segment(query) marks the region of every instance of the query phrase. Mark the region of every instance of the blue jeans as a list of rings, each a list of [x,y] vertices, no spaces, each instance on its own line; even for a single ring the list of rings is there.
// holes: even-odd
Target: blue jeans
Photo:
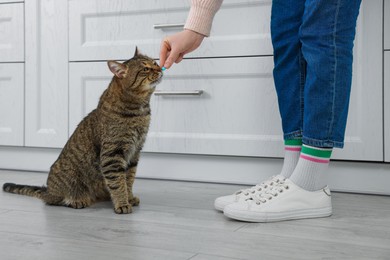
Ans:
[[[274,53],[274,78],[282,124],[285,139],[302,138],[302,143],[317,147],[343,147],[348,110],[352,77],[353,43],[355,36],[356,21],[358,16],[361,0],[272,0],[271,31]]]

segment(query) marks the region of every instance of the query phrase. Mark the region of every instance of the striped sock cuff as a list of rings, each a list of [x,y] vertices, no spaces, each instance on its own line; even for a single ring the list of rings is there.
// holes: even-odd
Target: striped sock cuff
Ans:
[[[286,139],[284,142],[285,146],[285,150],[289,151],[293,151],[300,152],[302,147],[302,139]]]
[[[300,157],[307,160],[314,162],[321,163],[329,163],[332,152],[332,149],[330,148],[321,148],[304,145],[303,144]]]

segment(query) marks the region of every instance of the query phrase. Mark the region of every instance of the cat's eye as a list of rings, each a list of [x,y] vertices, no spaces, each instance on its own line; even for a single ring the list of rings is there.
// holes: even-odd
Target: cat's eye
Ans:
[[[149,70],[150,69],[146,67],[142,70],[145,72],[148,72]]]

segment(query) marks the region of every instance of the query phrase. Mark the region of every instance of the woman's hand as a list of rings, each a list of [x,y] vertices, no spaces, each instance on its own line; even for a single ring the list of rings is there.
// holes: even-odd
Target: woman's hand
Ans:
[[[205,36],[190,30],[184,30],[180,32],[173,35],[168,36],[162,41],[160,49],[160,66],[169,69],[174,62],[179,63],[183,59],[184,55],[198,48],[202,42]]]

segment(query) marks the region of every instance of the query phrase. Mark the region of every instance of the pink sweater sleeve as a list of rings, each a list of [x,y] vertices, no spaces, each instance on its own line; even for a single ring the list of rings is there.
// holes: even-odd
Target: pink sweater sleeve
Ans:
[[[192,0],[191,4],[191,8],[184,28],[190,30],[197,32],[206,36],[209,36],[214,16],[219,9],[221,5],[223,0]]]

